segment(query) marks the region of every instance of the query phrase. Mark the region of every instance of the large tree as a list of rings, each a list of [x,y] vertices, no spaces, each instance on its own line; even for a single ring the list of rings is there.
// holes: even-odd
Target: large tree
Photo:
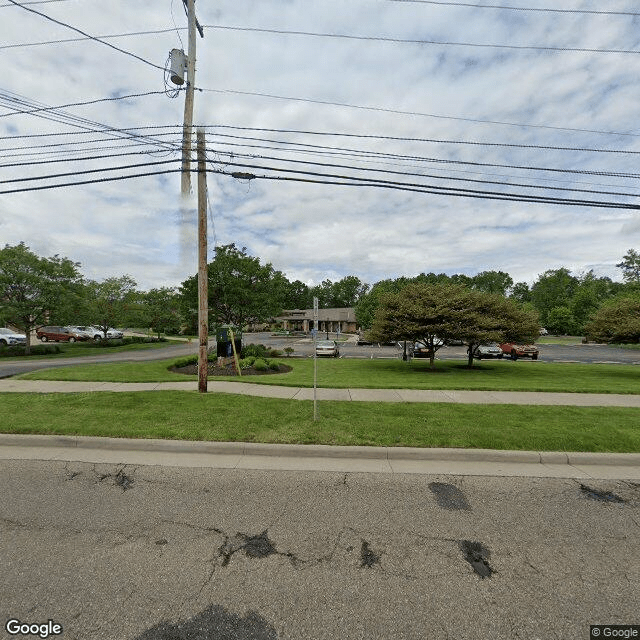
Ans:
[[[339,308],[354,307],[357,303],[367,292],[369,288],[368,284],[364,283],[356,276],[347,276],[338,281],[333,282],[329,279],[325,280],[319,285],[312,287],[310,291],[311,296],[318,298],[320,307],[325,308]]]
[[[214,260],[208,264],[208,298],[210,319],[215,324],[229,324],[241,328],[251,322],[264,322],[277,315],[282,311],[282,274],[276,271],[270,263],[262,265],[259,259],[248,255],[245,248],[239,249],[233,244],[216,247]],[[180,295],[183,312],[192,325],[196,324],[198,304],[198,289],[197,274],[182,283],[180,290]]]
[[[563,267],[555,270],[549,270],[543,273],[533,285],[531,289],[531,301],[541,316],[541,320],[544,326],[546,326],[548,315],[553,308],[565,306],[572,299],[579,285],[579,279],[572,275],[568,269]]]
[[[615,265],[623,271],[623,278],[626,283],[633,284],[640,284],[640,252],[636,251],[633,249],[629,249],[621,262]]]
[[[82,278],[78,270],[79,264],[57,255],[47,258],[37,256],[23,243],[14,246],[6,245],[0,252],[0,303],[2,307],[2,317],[25,333],[27,339],[26,346],[26,354],[30,353],[30,342],[31,332],[37,327],[68,315],[74,300],[79,294]]]
[[[514,284],[513,280],[509,274],[501,271],[484,271],[479,273],[471,278],[471,288],[478,291],[489,293],[501,294],[502,296],[506,296],[508,291],[510,291]]]
[[[91,281],[87,284],[86,293],[87,321],[101,329],[106,339],[108,329],[117,325],[122,326],[129,324],[129,320],[140,321],[141,309],[141,294],[136,290],[137,284],[134,279],[127,275],[119,277],[110,277],[101,282]]]
[[[159,339],[162,332],[173,331],[178,331],[182,323],[180,315],[180,309],[179,300],[175,288],[163,287],[162,288],[152,289],[142,295],[142,311],[145,323],[157,333]]]
[[[585,327],[585,333],[588,339],[603,342],[626,343],[640,343],[640,292],[633,292],[629,294],[624,294],[608,300],[598,309],[593,318]]]
[[[462,285],[443,283],[430,284],[412,283],[396,293],[385,293],[380,298],[380,305],[376,313],[371,333],[372,337],[379,341],[402,340],[419,341],[427,346],[430,356],[430,366],[434,366],[435,354],[444,341],[460,338],[469,344],[469,365],[472,365],[472,353],[474,345],[490,341],[511,341],[530,340],[537,334],[539,327],[536,315],[524,310],[516,304],[499,295],[473,291]]]

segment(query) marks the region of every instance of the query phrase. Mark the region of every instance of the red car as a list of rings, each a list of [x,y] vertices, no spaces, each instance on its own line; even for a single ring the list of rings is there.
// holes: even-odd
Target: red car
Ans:
[[[38,339],[39,339],[43,342],[51,341],[56,342],[68,342],[72,343],[78,341],[86,341],[90,339],[86,334],[81,334],[68,327],[54,326],[47,326],[37,329],[36,334]]]
[[[539,350],[533,345],[521,345],[513,343],[505,343],[499,345],[504,354],[508,355],[514,360],[520,357],[530,357],[533,361],[538,359]]]

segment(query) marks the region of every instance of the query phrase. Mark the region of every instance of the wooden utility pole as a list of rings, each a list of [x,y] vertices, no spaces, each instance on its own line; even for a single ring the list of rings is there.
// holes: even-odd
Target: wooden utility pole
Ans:
[[[181,192],[183,197],[188,197],[191,191],[191,177],[190,173],[191,165],[191,145],[193,120],[195,77],[196,47],[196,27],[195,0],[189,0],[186,2],[188,17],[188,44],[187,67],[187,84],[185,98],[183,126],[182,167]]]
[[[199,303],[198,311],[199,345],[198,370],[198,391],[207,393],[208,355],[208,285],[207,252],[207,195],[206,172],[206,150],[204,129],[198,127],[197,135],[198,183],[198,299]]]

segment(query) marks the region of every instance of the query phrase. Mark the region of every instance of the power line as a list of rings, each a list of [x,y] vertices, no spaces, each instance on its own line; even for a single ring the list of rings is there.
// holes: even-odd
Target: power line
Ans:
[[[0,180],[0,184],[16,183],[25,182],[30,182],[38,180],[46,180],[77,175],[83,175],[128,169],[143,167],[156,166],[178,162],[181,160],[178,158],[175,159],[148,163],[143,163],[124,165],[113,167],[104,167],[96,169],[82,170],[77,170],[70,172],[57,173],[44,176],[36,176],[24,177]]]
[[[254,92],[226,89],[196,88],[198,91],[267,98],[272,99],[317,104],[378,112],[433,118],[467,122],[517,127],[521,127],[596,134],[624,136],[639,137],[640,134],[621,132],[596,130],[545,125],[539,125],[472,118],[451,116],[421,112],[401,110],[381,107],[377,107],[309,98],[305,98],[258,92]]]
[[[14,0],[9,0],[10,3],[27,11],[33,13],[59,25],[70,29],[84,36],[126,55],[134,58],[148,65],[160,70],[164,71],[164,67],[161,67],[129,51],[120,48],[83,31],[67,23],[60,21],[34,9],[32,9]]]
[[[186,30],[180,27],[163,29],[129,32],[114,34],[108,34],[85,37],[60,39],[27,43],[19,43],[7,45],[1,45],[0,49],[6,49],[30,47],[57,44],[63,44],[81,42],[96,39],[105,40],[115,38],[134,36],[159,34],[168,33],[172,33],[177,30]]]
[[[353,40],[360,41],[372,41],[405,44],[451,46],[506,49],[511,50],[524,50],[566,52],[623,54],[640,54],[640,50],[614,49],[602,49],[567,47],[534,45],[517,45],[463,42],[419,39],[406,39],[377,36],[361,36],[349,34],[329,33],[244,27],[221,25],[205,25],[206,28],[244,32],[252,32],[285,35],[292,35]]]
[[[256,169],[305,177],[278,176],[246,174],[253,178],[334,184],[344,186],[365,186],[438,195],[524,202],[539,204],[546,204],[639,210],[640,206],[625,202],[616,202],[593,200],[584,200],[542,196],[516,193],[496,192],[481,190],[463,189],[416,183],[409,183],[336,174],[331,174],[276,167],[267,167],[260,165],[232,162],[228,165],[248,169]],[[112,177],[36,186],[0,191],[0,193],[14,193],[49,189],[129,179],[147,176],[181,172],[179,169]],[[237,176],[244,172],[230,172],[208,169],[209,172],[225,175]]]
[[[581,147],[563,147],[551,145],[541,145],[495,142],[486,142],[463,140],[453,140],[429,138],[423,138],[358,134],[334,132],[325,132],[306,130],[276,129],[232,126],[228,125],[213,125],[212,128],[221,128],[247,131],[256,131],[272,133],[292,133],[316,136],[339,137],[410,142],[418,142],[442,144],[500,147],[526,149],[534,149],[583,152],[629,154],[633,155],[640,154],[640,151],[612,149],[600,149]]]
[[[61,105],[41,107],[25,110],[17,110],[10,113],[0,114],[0,118],[16,115],[37,113],[51,111],[77,106],[83,106],[95,104],[103,102],[116,101],[153,95],[164,95],[164,91],[149,91],[147,92],[102,98],[79,102],[69,103]],[[182,91],[185,89],[177,88],[176,91]]]
[[[640,195],[627,192],[615,192],[598,190],[537,185],[493,180],[484,180],[419,173],[368,168],[342,164],[315,162],[307,160],[297,160],[286,158],[247,154],[230,154],[236,157],[242,157],[248,159],[261,160],[282,161],[292,164],[299,164],[360,171],[368,173],[381,173],[387,175],[393,175],[419,177],[458,182],[467,182],[534,189],[542,189],[554,191],[560,191],[586,193],[597,195],[608,195],[630,197],[640,197]],[[210,153],[229,154],[211,148]],[[218,164],[225,164],[219,160]]]
[[[165,143],[156,141],[145,136],[138,134],[129,133],[101,123],[67,113],[58,107],[51,107],[12,92],[0,90],[0,105],[16,111],[16,105],[20,108],[36,109],[35,116],[84,130],[84,132],[111,134],[115,137],[124,138],[131,138],[146,141],[150,144],[157,146],[167,145]],[[42,112],[41,107],[47,107],[50,111]]]
[[[33,1],[28,1],[22,2],[19,4],[23,5],[40,4],[45,4],[55,2],[69,1],[67,0],[35,0]],[[0,8],[8,7],[12,7],[15,6],[15,2],[14,4],[4,4],[0,5]]]
[[[523,7],[519,7],[499,5],[488,5],[459,2],[453,2],[433,0],[389,0],[387,1],[402,3],[409,3],[466,7],[488,9],[506,10],[530,12],[558,13],[571,14],[607,15],[630,16],[640,16],[640,13],[625,11],[593,10],[569,9],[543,8]]]

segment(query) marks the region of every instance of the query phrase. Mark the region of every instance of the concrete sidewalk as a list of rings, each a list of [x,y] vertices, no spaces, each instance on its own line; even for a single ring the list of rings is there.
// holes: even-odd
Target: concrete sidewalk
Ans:
[[[144,465],[241,470],[248,469],[356,473],[455,475],[474,475],[515,477],[573,478],[579,480],[599,479],[640,480],[640,454],[551,452],[389,447],[349,447],[318,445],[292,445],[222,442],[208,442],[90,437],[0,434],[0,460],[27,460],[77,462],[124,465]]]
[[[318,388],[317,393],[318,400],[366,402],[434,403],[540,405],[559,406],[591,406],[640,408],[640,395],[624,394],[562,393],[538,392],[435,390],[387,389],[346,389]],[[133,392],[148,391],[197,391],[197,381],[148,383],[79,382],[67,381],[23,380],[8,378],[0,380],[0,392],[41,393]],[[209,393],[225,393],[284,399],[313,400],[313,389],[227,381],[208,381]]]

